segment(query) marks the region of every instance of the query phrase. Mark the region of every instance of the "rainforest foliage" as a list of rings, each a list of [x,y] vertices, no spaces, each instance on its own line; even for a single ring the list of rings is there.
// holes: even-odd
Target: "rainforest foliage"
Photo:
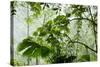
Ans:
[[[11,63],[13,65],[28,65],[41,64],[41,61],[45,62],[42,64],[49,64],[54,63],[52,64],[59,63],[68,63],[77,62],[96,61],[97,59],[97,19],[97,6],[83,5],[63,4],[57,3],[50,3],[32,2],[22,2],[12,1],[11,4],[11,16],[15,17],[12,19],[14,19],[19,20],[15,18],[19,15],[19,17],[23,14],[19,13],[22,12],[24,15],[25,13],[24,19],[18,18],[21,20],[25,20],[24,21],[19,23],[19,27],[23,24],[25,28],[21,29],[23,30],[18,29],[17,31],[19,31],[23,36],[24,34],[22,33],[27,33],[26,35],[22,37],[21,41],[16,43],[17,44],[14,49],[15,53],[15,55],[17,55]],[[16,40],[20,39],[17,32],[16,31],[16,29],[14,29],[16,35],[14,35],[15,39]],[[26,59],[23,63],[19,63],[22,61],[18,58],[15,58],[19,56],[22,58]],[[18,21],[14,21],[13,23],[17,23],[18,25]]]

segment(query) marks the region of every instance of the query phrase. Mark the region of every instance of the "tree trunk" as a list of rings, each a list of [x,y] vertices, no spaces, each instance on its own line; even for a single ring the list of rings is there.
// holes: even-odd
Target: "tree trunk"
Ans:
[[[39,63],[38,57],[36,57],[36,65],[40,64]]]
[[[10,16],[11,21],[10,34],[10,56],[11,54],[10,63],[12,65],[14,65],[14,40],[13,42],[14,39],[13,34],[14,26],[13,28],[14,24],[13,22],[14,20],[14,15],[12,14],[12,10],[14,10],[14,2],[11,2],[10,6],[11,10],[11,18]]]

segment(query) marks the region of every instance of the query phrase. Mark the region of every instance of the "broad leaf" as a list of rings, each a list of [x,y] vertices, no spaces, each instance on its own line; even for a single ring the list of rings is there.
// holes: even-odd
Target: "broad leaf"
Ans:
[[[82,55],[80,59],[78,60],[81,61],[90,61],[90,55]]]

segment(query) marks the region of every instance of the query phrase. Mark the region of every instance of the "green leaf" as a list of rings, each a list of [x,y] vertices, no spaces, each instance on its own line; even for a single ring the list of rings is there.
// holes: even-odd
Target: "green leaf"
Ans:
[[[36,57],[34,58],[41,56],[41,52],[40,48],[35,48],[34,53],[33,51],[32,57]]]
[[[17,12],[15,8],[17,6],[16,1],[11,1],[11,5],[10,3],[11,7],[11,15],[16,15],[16,11]]]
[[[58,8],[52,8],[52,10],[55,10],[53,11],[60,9]]]
[[[55,24],[68,24],[68,21],[66,16],[62,15],[58,15],[54,20]]]
[[[45,5],[49,8],[50,7],[49,4],[47,4]]]
[[[26,18],[26,23],[28,24],[32,24],[33,19],[31,18],[33,17],[30,17]]]
[[[23,52],[23,56],[33,57],[32,56],[32,54],[35,48],[36,47],[30,47],[25,51]]]
[[[70,31],[69,27],[66,26],[65,29],[66,29],[66,33],[69,33]]]
[[[73,62],[76,58],[78,56],[68,56],[70,57],[66,58],[66,62],[71,63],[69,62]]]
[[[81,61],[90,61],[90,55],[82,55],[80,59],[78,60]]]
[[[36,17],[41,14],[41,5],[42,4],[38,3],[33,2],[35,3],[31,2],[27,2],[28,5],[30,5],[31,11],[35,12],[33,14],[33,16],[37,16]]]
[[[57,42],[58,43],[60,42],[52,35],[54,34],[50,34],[47,38],[46,40],[47,42],[53,44],[51,45],[56,46]]]
[[[40,27],[37,29],[37,33],[38,32],[40,33],[37,35],[41,36],[44,36],[48,33],[45,27]]]
[[[66,17],[70,17],[72,15],[70,13],[66,13]]]
[[[32,11],[33,10],[37,13],[35,14],[40,14],[41,8],[41,7],[40,3],[34,3],[34,5],[30,7],[32,7]]]
[[[43,31],[41,32],[40,32],[39,36],[45,36],[47,34],[45,33],[47,32]]]
[[[49,25],[51,25],[55,23],[51,20],[50,20],[46,23]]]
[[[41,56],[44,57],[48,56],[50,52],[50,49],[44,46],[41,46]]]
[[[33,44],[32,39],[32,37],[29,37],[25,39],[18,45],[17,50],[19,52],[29,47]]]
[[[22,40],[24,41],[20,43],[17,48],[17,52],[18,50],[19,52],[25,49],[26,48],[27,48],[31,45],[26,42],[28,40]]]
[[[22,52],[23,56],[32,57],[38,57],[36,56],[46,57],[50,52],[50,50],[47,45],[46,47],[45,45],[43,46],[33,41],[32,37],[29,37],[25,39],[21,42],[22,43],[18,45],[17,49],[19,52],[23,50],[24,50],[23,54]]]
[[[32,35],[37,36],[38,34],[38,32],[36,31],[32,33],[34,34]]]

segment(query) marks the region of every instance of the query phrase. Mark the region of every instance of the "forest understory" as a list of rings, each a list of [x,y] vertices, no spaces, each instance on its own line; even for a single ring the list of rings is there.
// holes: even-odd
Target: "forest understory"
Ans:
[[[97,44],[97,12],[97,6],[93,5],[80,5],[68,4],[52,3],[34,2],[15,1],[11,1],[11,5],[10,3],[11,9],[11,51],[11,65],[16,66],[34,65],[47,64],[69,63],[84,62],[98,61],[97,60],[98,47]]]

